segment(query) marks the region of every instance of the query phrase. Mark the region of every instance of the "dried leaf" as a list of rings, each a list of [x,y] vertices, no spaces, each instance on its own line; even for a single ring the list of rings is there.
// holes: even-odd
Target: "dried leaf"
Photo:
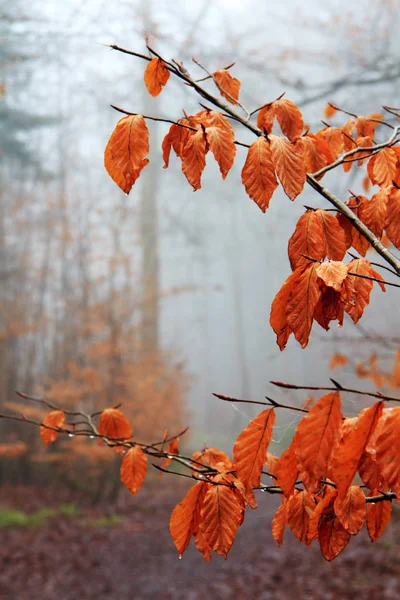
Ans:
[[[201,176],[206,164],[205,156],[206,154],[206,139],[203,129],[200,129],[195,132],[190,132],[183,145],[181,150],[182,170],[188,181],[195,191],[201,188]]]
[[[390,193],[387,204],[387,212],[385,226],[386,233],[389,239],[397,249],[400,249],[400,189],[393,187]]]
[[[268,207],[271,198],[278,185],[272,161],[272,156],[269,142],[262,136],[261,136],[250,146],[242,173],[242,182],[245,187],[247,193],[254,202],[265,212]]]
[[[306,169],[303,157],[300,151],[296,149],[296,145],[282,137],[271,135],[270,137],[272,161],[276,172],[287,196],[293,201],[302,191],[306,180]]]
[[[346,546],[350,539],[350,535],[344,528],[340,522],[339,519],[333,516],[329,518],[323,519],[318,530],[318,536],[321,552],[325,559],[329,561],[333,560]]]
[[[285,527],[287,523],[287,505],[285,501],[278,509],[273,518],[271,528],[272,526],[272,536],[278,544],[278,546],[282,546]]]
[[[162,87],[165,86],[170,76],[169,70],[166,65],[160,58],[154,57],[147,65],[144,74],[144,81],[147,88],[150,94],[154,97],[158,95],[162,91]]]
[[[120,475],[122,482],[133,495],[136,495],[142,485],[146,475],[148,465],[146,456],[142,449],[138,446],[134,446],[128,450],[128,451],[124,456],[121,466]]]
[[[53,410],[47,415],[43,421],[43,425],[48,426],[46,427],[40,426],[40,434],[43,442],[46,447],[57,439],[58,435],[58,431],[46,428],[48,427],[61,428],[65,420],[65,413],[61,410]]]
[[[300,542],[310,546],[308,538],[308,530],[310,518],[316,506],[311,495],[306,491],[304,490],[300,492],[296,491],[288,500],[286,504],[287,508],[287,522],[292,532]]]
[[[399,458],[400,454],[400,407],[394,407],[385,411],[384,429],[380,431],[375,443],[376,457],[376,461],[380,469],[382,477],[392,491],[400,498],[400,462]]]
[[[392,511],[392,503],[389,501],[382,501],[380,502],[367,504],[367,523],[368,533],[371,540],[373,542],[380,538],[389,522]],[[370,496],[374,496],[379,495],[379,491],[375,490],[371,492]]]
[[[356,535],[361,530],[366,518],[366,499],[363,491],[358,485],[352,485],[348,490],[346,495],[337,497],[334,504],[334,510],[337,517],[344,528],[352,535]]]
[[[225,179],[234,162],[236,151],[233,135],[226,130],[215,126],[206,127],[205,131],[208,144],[210,149],[213,154],[215,159],[219,166],[223,179]]]
[[[321,263],[317,268],[318,277],[324,282],[326,286],[331,287],[336,291],[339,292],[341,291],[343,283],[347,276],[348,272],[347,266],[345,263],[338,261],[334,261],[330,261]]]
[[[98,433],[102,436],[121,441],[127,440],[132,437],[132,427],[127,419],[120,410],[113,408],[107,408],[102,411],[98,428]]]
[[[170,531],[172,539],[179,554],[182,555],[188,546],[192,535],[197,531],[200,521],[201,510],[205,495],[207,491],[207,484],[203,482],[197,482],[188,492],[182,501],[176,506],[172,512],[170,520]]]
[[[241,86],[240,81],[232,76],[228,70],[224,69],[225,70],[220,70],[213,73],[213,78],[219,90],[221,95],[228,100],[231,104],[235,105],[238,103],[240,87]]]
[[[398,158],[395,151],[392,148],[388,147],[382,149],[373,156],[372,156],[367,165],[368,174],[372,183],[381,186],[389,186],[391,185],[396,173]]]
[[[287,323],[293,332],[297,340],[304,349],[307,346],[312,325],[314,311],[321,295],[321,290],[318,283],[317,263],[311,263],[301,274],[296,281],[296,285],[291,291],[286,310]]]
[[[262,107],[258,113],[257,120],[257,127],[262,131],[267,133],[267,134],[271,133],[274,121],[275,115],[275,103],[272,102]]]
[[[292,330],[287,321],[287,315],[286,310],[288,302],[292,292],[296,285],[303,271],[300,267],[288,277],[276,295],[271,306],[270,320],[270,324],[277,336],[277,343],[281,351],[284,350]]]
[[[277,465],[275,474],[277,479],[277,483],[281,488],[286,498],[289,498],[294,492],[294,488],[299,472],[295,450],[294,439],[289,446],[282,454]]]
[[[295,104],[289,100],[285,99],[281,99],[274,102],[275,113],[283,134],[292,142],[301,136],[304,126],[303,118],[301,112]]]
[[[140,115],[123,117],[117,124],[109,140],[105,150],[104,159],[105,168],[111,177],[120,188],[128,195],[132,187],[138,178],[142,170],[150,161],[146,158],[149,152],[149,133],[144,118]]]

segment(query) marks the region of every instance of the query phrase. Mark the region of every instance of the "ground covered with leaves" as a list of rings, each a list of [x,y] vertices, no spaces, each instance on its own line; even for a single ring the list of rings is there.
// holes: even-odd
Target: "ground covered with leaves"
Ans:
[[[238,598],[257,600],[305,598],[309,600],[350,599],[356,595],[383,600],[400,598],[400,510],[395,510],[392,520],[382,538],[373,545],[362,531],[331,564],[322,559],[316,541],[309,550],[299,543],[289,531],[285,531],[285,544],[279,549],[271,536],[270,525],[279,500],[266,494],[258,496],[259,510],[249,510],[226,562],[215,554],[208,565],[192,546],[180,561],[168,532],[169,515],[172,509],[185,493],[185,482],[165,478],[164,482],[146,485],[135,498],[123,491],[113,503],[104,501],[94,506],[75,492],[6,486],[0,489],[0,600],[95,600],[161,598],[179,600],[188,600]]]

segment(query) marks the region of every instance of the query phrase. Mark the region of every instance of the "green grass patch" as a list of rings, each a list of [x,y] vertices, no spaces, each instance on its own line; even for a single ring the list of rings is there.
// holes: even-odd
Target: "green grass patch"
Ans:
[[[43,508],[36,512],[37,513],[28,514],[20,510],[4,508],[5,507],[0,507],[0,528],[8,528],[17,527],[21,528],[38,527],[44,526],[50,518],[53,518],[59,515],[69,516],[73,517],[78,516],[79,512],[75,504],[62,504],[57,508],[51,509],[47,508]]]

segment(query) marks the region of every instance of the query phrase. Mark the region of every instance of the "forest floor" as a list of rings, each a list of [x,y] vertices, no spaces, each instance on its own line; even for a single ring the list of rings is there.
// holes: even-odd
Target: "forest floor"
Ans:
[[[259,494],[259,510],[249,511],[226,562],[215,554],[209,564],[191,545],[180,561],[167,531],[171,509],[185,494],[185,485],[165,478],[163,482],[145,486],[135,498],[123,490],[115,502],[90,506],[85,499],[78,501],[76,493],[17,486],[0,488],[0,600],[130,600],[151,599],[198,600],[202,599],[287,600],[333,600],[358,597],[383,600],[400,598],[400,510],[395,510],[394,518],[381,539],[373,545],[362,531],[331,564],[321,557],[316,541],[309,550],[298,542],[289,531],[285,532],[283,547],[279,549],[270,534],[270,522],[278,503],[277,498]]]

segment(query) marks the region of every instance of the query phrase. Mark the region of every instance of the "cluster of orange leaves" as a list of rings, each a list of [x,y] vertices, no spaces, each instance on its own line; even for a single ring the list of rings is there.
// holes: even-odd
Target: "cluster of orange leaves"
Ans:
[[[391,517],[391,496],[384,497],[390,491],[400,497],[400,464],[396,458],[400,450],[398,431],[400,427],[400,407],[383,409],[383,401],[361,411],[357,417],[343,418],[340,392],[332,392],[320,398],[298,424],[292,442],[279,458],[268,451],[275,422],[275,409],[265,409],[240,433],[233,447],[233,460],[224,452],[216,448],[207,448],[193,454],[190,463],[193,477],[198,480],[173,511],[170,520],[170,532],[177,551],[181,557],[193,536],[195,545],[208,562],[211,558],[211,551],[226,557],[233,543],[239,526],[243,523],[246,507],[257,508],[254,490],[261,489],[281,494],[282,502],[272,521],[272,536],[281,546],[286,524],[298,540],[308,546],[317,538],[323,556],[328,560],[335,558],[366,523],[370,538],[374,542],[381,536]],[[123,456],[120,471],[121,481],[132,494],[136,494],[142,485],[147,472],[148,463],[145,451],[132,441],[132,427],[121,411],[113,407],[102,411],[97,431],[100,438]],[[41,436],[46,446],[55,440],[65,421],[63,410],[55,410],[48,414],[41,427]],[[174,438],[169,442],[161,468],[165,469],[174,458],[179,456],[178,439]],[[263,485],[261,478],[266,468],[274,486]],[[363,488],[356,483],[357,476]]]
[[[395,145],[384,147],[371,156],[371,150],[361,150],[373,147],[375,130],[382,118],[380,113],[350,119],[340,127],[326,126],[315,134],[305,129],[302,113],[293,102],[281,97],[258,110],[257,122],[259,137],[249,147],[242,171],[242,181],[248,195],[265,213],[279,180],[287,196],[293,201],[303,190],[307,173],[315,174],[317,179],[323,176],[319,171],[332,164],[345,152],[361,148],[341,164],[347,172],[356,161],[361,166],[368,156],[367,177],[369,183],[381,187],[371,198],[352,195],[345,203],[378,239],[382,239],[385,229],[387,238],[400,249],[400,147]],[[289,241],[288,253],[293,272],[284,283],[273,301],[270,320],[280,349],[284,349],[291,332],[304,349],[308,343],[313,320],[328,331],[331,320],[337,320],[341,326],[346,312],[356,324],[369,301],[374,279],[385,292],[381,277],[366,259],[356,259],[347,264],[341,262],[350,246],[364,257],[371,244],[342,213],[334,215],[323,209],[308,209],[298,222],[294,233]],[[186,114],[172,125],[162,143],[164,169],[169,166],[171,147],[182,162],[182,171],[195,191],[201,187],[201,176],[206,164],[206,154],[210,150],[219,166],[224,180],[235,161],[236,151],[234,128],[220,111],[205,109],[192,116]],[[148,162],[149,134],[143,115],[124,116],[118,123],[105,149],[105,165],[110,175],[123,191],[128,193]],[[157,95],[168,81],[169,69],[161,59],[153,58],[147,66],[144,79],[151,95]],[[211,76],[223,96],[233,104],[238,102],[240,83],[225,69]],[[275,121],[279,124],[282,135],[272,134]],[[328,116],[333,116],[335,110],[332,106]]]
[[[355,372],[358,377],[364,379],[370,379],[378,388],[387,387],[393,389],[400,388],[400,351],[396,351],[394,358],[393,365],[391,372],[386,367],[388,361],[385,358],[385,368],[379,362],[379,356],[375,353],[370,355],[369,359],[366,361],[357,361],[354,367]],[[346,366],[349,361],[347,356],[342,354],[335,354],[330,361],[330,368],[334,368],[338,366]]]

